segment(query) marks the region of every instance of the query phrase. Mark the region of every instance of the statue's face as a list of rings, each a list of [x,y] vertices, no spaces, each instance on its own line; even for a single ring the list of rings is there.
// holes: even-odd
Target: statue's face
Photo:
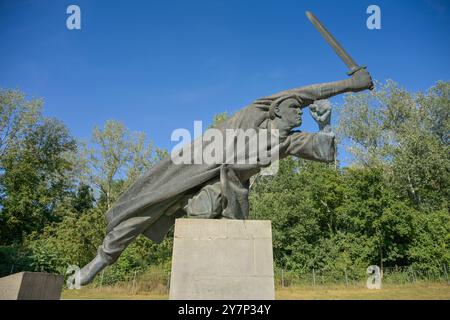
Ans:
[[[287,99],[282,101],[278,107],[276,114],[287,127],[292,129],[301,125],[302,123],[302,118],[303,112],[298,101],[295,99]]]

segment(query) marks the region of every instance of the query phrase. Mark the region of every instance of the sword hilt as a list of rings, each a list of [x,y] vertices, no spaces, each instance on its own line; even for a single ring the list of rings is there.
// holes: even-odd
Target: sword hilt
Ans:
[[[363,65],[364,66],[356,66],[351,68],[351,70],[346,73],[349,76],[351,76],[358,71],[362,69],[367,69],[367,66]],[[372,90],[374,89],[374,85],[373,84],[367,89]]]
[[[366,69],[368,67],[364,65],[365,66],[356,66],[351,68],[350,71],[349,70],[346,74],[349,76],[351,76],[358,71],[362,69]]]

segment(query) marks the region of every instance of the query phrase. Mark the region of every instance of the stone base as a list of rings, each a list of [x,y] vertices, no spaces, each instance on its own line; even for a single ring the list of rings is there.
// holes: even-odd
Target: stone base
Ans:
[[[64,280],[64,276],[35,272],[20,272],[9,276],[0,278],[0,300],[59,300],[61,293]]]
[[[210,299],[227,300],[231,299],[242,300],[274,300],[274,280],[271,225],[271,221],[212,219],[177,219],[175,227],[170,288],[170,300],[195,299],[201,300]]]

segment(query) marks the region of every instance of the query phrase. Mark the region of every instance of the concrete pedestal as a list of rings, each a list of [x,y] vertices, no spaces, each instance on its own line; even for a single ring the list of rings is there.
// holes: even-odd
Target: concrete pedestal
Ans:
[[[270,300],[274,299],[274,280],[271,225],[271,221],[211,219],[176,219],[175,229],[170,290],[170,299],[196,299],[200,300],[211,299],[257,299]]]
[[[61,293],[64,280],[64,276],[35,272],[21,272],[0,278],[0,300],[59,300]]]

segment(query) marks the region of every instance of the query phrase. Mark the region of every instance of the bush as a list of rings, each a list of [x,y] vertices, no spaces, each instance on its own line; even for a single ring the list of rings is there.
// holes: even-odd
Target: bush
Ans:
[[[6,276],[12,273],[23,271],[32,271],[33,269],[31,266],[31,260],[29,256],[30,253],[22,247],[16,246],[0,246],[0,277]]]

